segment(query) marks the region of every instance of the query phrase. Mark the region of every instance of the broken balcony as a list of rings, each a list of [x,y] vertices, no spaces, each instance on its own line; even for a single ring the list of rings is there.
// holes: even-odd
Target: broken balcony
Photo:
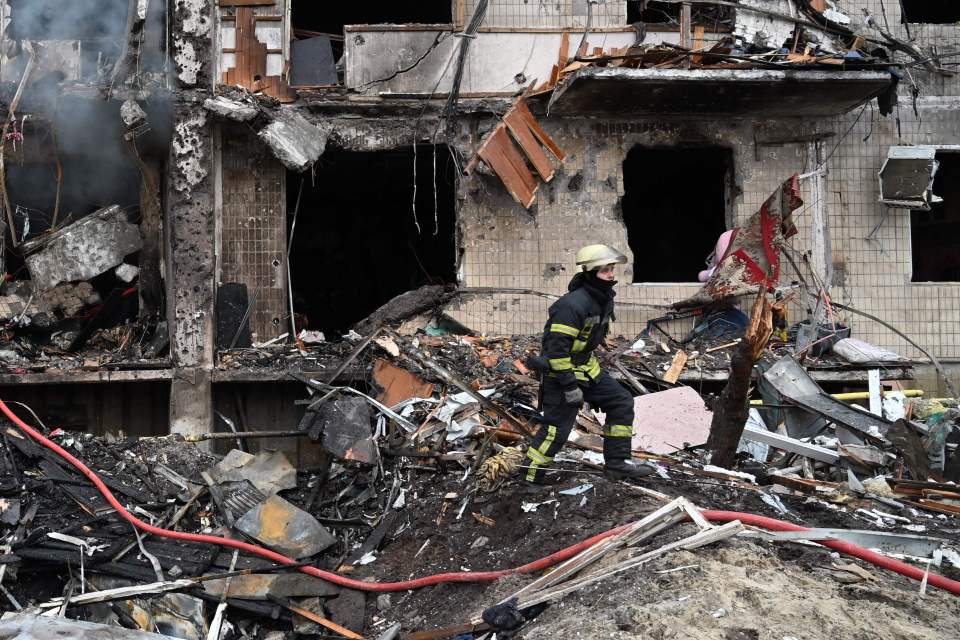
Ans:
[[[848,71],[844,72],[809,70],[741,69],[631,69],[592,67],[576,71],[553,94],[549,101],[550,114],[562,115],[586,113],[611,116],[650,113],[662,115],[695,115],[717,117],[744,115],[752,117],[808,117],[829,116],[844,113],[866,102],[887,90],[892,82],[887,71]]]
[[[454,63],[462,38],[455,36],[466,28],[458,23],[451,25],[390,24],[346,25],[344,45],[344,84],[348,90],[390,98],[457,93],[462,98],[513,95],[523,90],[542,96],[550,115],[633,116],[643,114],[719,117],[821,117],[844,113],[896,87],[883,52],[848,29],[849,18],[835,12],[822,15],[802,1],[780,0],[769,3],[744,2],[736,9],[706,5],[683,9],[676,2],[646,2],[642,11],[583,3],[590,15],[575,15],[576,7],[561,15],[511,18],[503,4],[493,2],[470,44],[470,54],[461,74]],[[467,23],[475,4],[467,1]]]

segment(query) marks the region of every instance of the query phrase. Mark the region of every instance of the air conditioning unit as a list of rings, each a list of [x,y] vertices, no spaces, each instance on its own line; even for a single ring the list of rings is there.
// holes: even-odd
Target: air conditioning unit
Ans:
[[[891,146],[883,166],[878,174],[880,190],[879,201],[889,207],[916,210],[930,211],[931,205],[943,200],[932,193],[933,180],[939,167],[936,157],[936,148],[928,146]]]

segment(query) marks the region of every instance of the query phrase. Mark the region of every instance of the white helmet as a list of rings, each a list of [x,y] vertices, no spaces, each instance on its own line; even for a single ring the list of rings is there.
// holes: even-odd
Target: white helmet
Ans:
[[[584,271],[594,270],[610,264],[624,264],[628,261],[626,256],[614,248],[603,244],[596,244],[583,247],[577,251],[576,258],[576,264]]]

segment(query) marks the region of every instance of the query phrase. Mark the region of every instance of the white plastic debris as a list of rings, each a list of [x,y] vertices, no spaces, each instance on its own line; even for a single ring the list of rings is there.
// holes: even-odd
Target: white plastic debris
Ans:
[[[359,559],[358,564],[362,565],[366,565],[374,562],[377,558],[375,551],[370,551],[365,554]]]
[[[594,485],[591,483],[586,483],[578,486],[563,490],[557,492],[562,495],[574,496],[582,494],[592,489]]]
[[[712,617],[718,619],[723,617],[727,615],[727,613],[726,609],[721,607],[713,612],[711,614]]]
[[[401,509],[405,506],[406,502],[405,498],[406,490],[401,488],[400,491],[392,506],[393,509]]]
[[[631,346],[630,351],[639,351],[645,348],[646,344],[643,339],[639,339]]]

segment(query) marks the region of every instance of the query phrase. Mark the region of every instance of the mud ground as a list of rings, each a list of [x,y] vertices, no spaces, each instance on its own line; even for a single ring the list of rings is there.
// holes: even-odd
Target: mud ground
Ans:
[[[951,638],[960,624],[960,598],[931,587],[924,598],[919,595],[919,583],[852,558],[841,557],[824,548],[734,538],[699,550],[676,552],[638,570],[628,572],[566,597],[513,635],[517,638],[690,638],[798,640],[821,638],[882,639]],[[475,495],[457,518],[465,497],[457,476],[410,477],[405,523],[372,563],[357,570],[358,578],[403,579],[456,570],[495,570],[519,566],[622,524],[637,520],[663,504],[621,483],[612,483],[596,473],[570,472],[560,486],[531,488],[513,481],[491,495]],[[465,623],[537,576],[516,575],[483,585],[443,585],[367,599],[367,634],[374,637],[392,622],[401,621],[405,631],[418,631]],[[672,497],[683,495],[702,508],[748,511],[812,526],[875,528],[851,515],[857,504],[829,507],[805,497],[780,496],[792,515],[787,517],[763,502],[757,493],[707,479],[693,481],[654,479],[642,484]],[[960,521],[922,514],[915,520],[929,527],[928,534],[960,540]],[[685,523],[648,541],[640,548],[651,550],[694,531]],[[836,570],[835,565],[852,562],[866,569],[872,578],[850,585],[851,574]],[[557,491],[588,482],[595,486],[580,496],[561,495]],[[959,572],[945,566],[939,572],[957,579]],[[493,520],[493,526],[480,522],[473,512]],[[546,503],[525,512],[524,503]],[[690,565],[695,566],[671,573],[657,572]]]

